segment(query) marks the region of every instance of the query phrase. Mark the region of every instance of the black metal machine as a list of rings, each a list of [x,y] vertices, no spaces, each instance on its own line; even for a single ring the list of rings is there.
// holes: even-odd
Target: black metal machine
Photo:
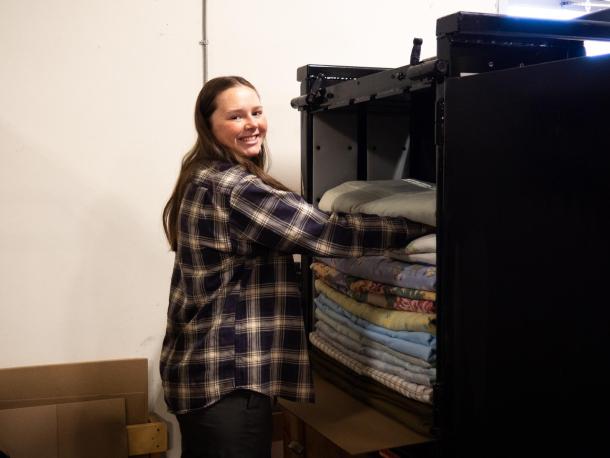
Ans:
[[[594,18],[566,21],[542,20],[460,12],[437,20],[437,57],[421,61],[415,42],[410,64],[395,69],[309,65],[297,69],[302,94],[291,102],[301,113],[301,136],[303,195],[310,203],[318,202],[324,191],[344,181],[412,177],[437,183],[438,285],[438,383],[435,389],[434,453],[444,457],[514,457],[537,452],[549,456],[596,456],[597,450],[607,450],[605,413],[610,403],[605,373],[610,373],[610,308],[605,285],[610,272],[610,224],[605,214],[610,195],[610,56],[586,57],[583,40],[610,40],[610,24]],[[302,261],[306,323],[311,326],[311,276],[307,257]]]

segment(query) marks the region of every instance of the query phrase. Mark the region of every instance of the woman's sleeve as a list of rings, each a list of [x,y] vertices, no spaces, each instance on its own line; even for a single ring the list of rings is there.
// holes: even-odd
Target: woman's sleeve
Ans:
[[[351,257],[382,254],[385,248],[404,246],[411,240],[432,231],[431,227],[402,218],[384,217],[373,215],[324,213],[308,203],[295,193],[276,190],[252,175],[247,175],[239,184],[232,189],[229,201],[230,207],[229,224],[236,237],[243,238],[271,249],[288,253],[310,254],[320,256]]]

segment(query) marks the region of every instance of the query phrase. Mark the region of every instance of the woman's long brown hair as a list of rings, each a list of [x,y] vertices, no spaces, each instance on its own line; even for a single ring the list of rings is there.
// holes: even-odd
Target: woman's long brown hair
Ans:
[[[180,172],[172,194],[163,210],[163,222],[164,230],[172,251],[177,251],[178,217],[179,208],[187,185],[195,171],[217,161],[226,162],[242,165],[248,172],[255,175],[268,185],[279,190],[290,191],[287,187],[266,173],[267,159],[267,151],[266,142],[263,142],[259,155],[249,158],[223,146],[217,141],[212,132],[210,119],[217,107],[216,102],[218,95],[226,90],[236,86],[246,86],[256,91],[255,87],[244,78],[237,76],[227,76],[210,79],[201,90],[197,98],[194,117],[197,134],[197,139],[194,145],[183,158]]]

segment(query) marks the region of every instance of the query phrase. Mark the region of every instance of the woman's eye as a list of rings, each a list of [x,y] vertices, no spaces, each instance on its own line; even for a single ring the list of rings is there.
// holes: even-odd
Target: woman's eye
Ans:
[[[240,120],[241,118],[241,116],[239,115],[234,115],[229,119],[234,120]]]

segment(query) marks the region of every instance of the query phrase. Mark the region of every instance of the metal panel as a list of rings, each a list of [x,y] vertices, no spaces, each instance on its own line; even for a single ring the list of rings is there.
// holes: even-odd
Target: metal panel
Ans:
[[[573,20],[569,21],[561,20],[527,18],[502,15],[479,13],[460,12],[437,19],[437,36],[450,34],[471,35],[484,35],[488,37],[515,37],[520,40],[528,38],[537,39],[586,40],[610,40],[610,24],[604,21],[586,20]]]
[[[610,197],[610,140],[607,111],[610,104],[610,56],[595,58],[579,58],[446,81],[443,169],[439,190],[441,194],[439,272],[440,287],[439,357],[443,357],[444,393],[442,412],[447,427],[442,433],[450,446],[443,456],[523,456],[538,452],[546,456],[594,456],[606,446],[607,422],[597,420],[610,405],[607,381],[598,375],[610,372],[610,312],[606,285],[610,266],[610,223],[605,210]]]
[[[313,163],[312,174],[313,202],[317,204],[325,191],[344,182],[357,179],[357,114],[352,112],[337,112],[320,113],[313,117]]]
[[[480,73],[515,67],[524,66],[585,55],[583,39],[610,39],[610,25],[602,22],[573,20],[569,21],[547,20],[462,12],[438,19],[436,28],[437,40],[437,57],[448,64],[448,76],[459,76],[465,74]]]
[[[367,176],[368,180],[399,179],[408,175],[407,166],[407,156],[409,149],[409,118],[406,114],[376,112],[367,114]]]
[[[446,62],[435,59],[430,59],[414,65],[408,65],[394,69],[368,74],[358,78],[341,78],[344,80],[337,83],[335,77],[329,77],[324,74],[318,74],[319,78],[316,84],[312,84],[311,94],[303,94],[291,101],[292,107],[301,110],[316,111],[330,109],[334,109],[375,100],[400,97],[409,91],[414,91],[428,88],[436,81],[443,78],[447,70]]]

